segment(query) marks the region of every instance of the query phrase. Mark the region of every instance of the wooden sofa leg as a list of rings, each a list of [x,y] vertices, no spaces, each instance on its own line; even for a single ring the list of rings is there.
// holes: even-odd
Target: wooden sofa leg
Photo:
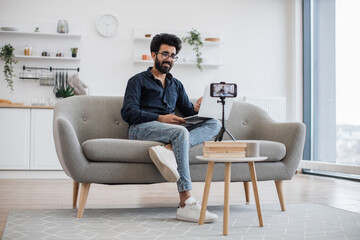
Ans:
[[[250,194],[249,192],[250,182],[243,182],[244,186],[245,195],[246,203],[247,204],[251,203],[250,202]]]
[[[282,185],[283,181],[281,180],[275,180],[275,183],[276,187],[279,200],[281,208],[282,211],[286,211],[285,201],[283,193],[283,183]]]
[[[79,204],[77,218],[82,218],[83,216],[84,211],[86,203],[86,202],[88,195],[91,183],[81,183],[80,199]]]
[[[79,189],[79,183],[75,181],[73,181],[73,206],[74,210],[76,208],[78,195]]]

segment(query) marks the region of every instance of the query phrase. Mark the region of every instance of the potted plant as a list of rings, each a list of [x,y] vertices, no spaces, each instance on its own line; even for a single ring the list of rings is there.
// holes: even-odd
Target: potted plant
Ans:
[[[13,78],[17,76],[14,73],[14,65],[12,65],[17,63],[17,60],[14,60],[15,55],[14,54],[14,47],[13,47],[9,44],[4,44],[6,45],[2,46],[0,53],[0,59],[4,61],[4,68],[3,72],[5,77],[5,81],[7,81],[7,87],[11,88],[10,89],[10,93],[14,91],[13,84]]]
[[[197,30],[193,28],[192,30],[188,32],[189,35],[183,38],[182,39],[183,42],[187,43],[191,46],[193,47],[193,51],[195,52],[196,56],[197,67],[201,72],[202,70],[202,68],[201,63],[203,62],[203,58],[201,57],[202,53],[201,53],[200,49],[203,45],[200,34]]]
[[[72,56],[74,58],[78,57],[77,56],[78,49],[76,46],[75,48],[71,48]]]
[[[70,86],[66,86],[66,89],[65,86],[62,86],[62,87],[58,89],[57,96],[59,96],[65,98],[70,97],[75,95],[74,88]]]
[[[59,76],[57,72],[55,75],[55,81],[53,93],[54,91],[55,95],[55,96],[59,98],[60,97],[65,98],[70,97],[75,95],[75,89],[69,85],[68,84],[68,77],[67,73],[65,78],[65,75],[62,73],[59,74]]]

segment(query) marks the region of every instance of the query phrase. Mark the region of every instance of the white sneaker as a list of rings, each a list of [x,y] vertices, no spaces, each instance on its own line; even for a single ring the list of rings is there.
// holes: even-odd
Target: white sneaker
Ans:
[[[177,212],[176,219],[186,221],[195,222],[199,222],[200,215],[201,209],[201,204],[193,197],[189,197],[185,202],[186,205],[183,208],[179,206],[177,210]],[[204,223],[210,223],[216,221],[218,217],[217,215],[208,211],[206,211]]]
[[[169,150],[162,146],[154,146],[149,149],[149,154],[151,159],[165,179],[170,182],[177,182],[180,178],[179,174],[177,170],[177,165],[175,157],[173,151]]]

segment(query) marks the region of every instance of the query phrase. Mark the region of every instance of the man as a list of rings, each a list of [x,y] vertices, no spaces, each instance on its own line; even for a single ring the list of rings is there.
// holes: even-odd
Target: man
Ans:
[[[221,97],[225,97],[226,95],[225,89],[223,85],[222,87],[219,91],[220,98]]]
[[[129,139],[158,141],[164,143],[164,146],[157,146],[149,148],[149,153],[150,157],[164,178],[168,181],[177,183],[180,201],[176,217],[180,220],[198,222],[201,206],[190,193],[192,187],[189,166],[189,148],[210,139],[217,135],[221,127],[220,122],[214,118],[190,127],[185,127],[180,124],[187,123],[184,119],[174,114],[176,107],[185,117],[196,114],[199,110],[202,98],[200,98],[194,106],[190,101],[181,82],[175,78],[169,73],[175,62],[178,58],[177,55],[181,48],[181,41],[177,36],[170,34],[163,33],[155,36],[150,44],[151,56],[154,61],[153,67],[149,67],[147,71],[142,72],[129,79],[125,94],[123,107],[121,111],[122,118],[129,124]],[[205,222],[214,222],[218,217],[213,213],[207,212],[205,218]]]

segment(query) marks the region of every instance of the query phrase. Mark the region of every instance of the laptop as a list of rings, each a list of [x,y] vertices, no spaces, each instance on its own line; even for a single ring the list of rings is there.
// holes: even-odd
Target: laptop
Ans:
[[[186,121],[185,125],[194,125],[202,122],[207,120],[211,118],[220,119],[222,119],[222,104],[217,102],[221,98],[217,97],[211,97],[210,94],[210,85],[207,85],[205,88],[202,101],[200,107],[198,114],[184,118]],[[225,121],[229,118],[234,98],[225,98]]]

